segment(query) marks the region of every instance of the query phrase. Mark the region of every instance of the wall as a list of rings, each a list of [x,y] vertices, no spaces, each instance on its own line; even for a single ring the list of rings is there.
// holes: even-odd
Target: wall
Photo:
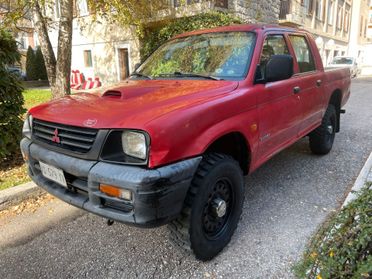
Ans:
[[[72,55],[72,61],[71,70],[78,70],[84,74],[85,78],[92,78],[99,77],[104,85],[117,82],[119,81],[119,73],[117,48],[128,48],[129,52],[129,72],[133,71],[135,64],[139,62],[140,58],[139,53],[139,42],[135,33],[135,29],[131,28],[122,28],[116,25],[110,23],[101,18],[94,22],[91,16],[82,16],[84,17],[75,18],[73,22]],[[54,30],[49,34],[55,53],[57,54],[58,31]],[[84,50],[90,50],[92,55],[92,67],[85,67]]]
[[[348,55],[351,56],[356,57],[361,65],[365,64],[366,56],[366,51],[365,47],[368,42],[367,33],[367,28],[369,13],[369,4],[370,4],[368,0],[360,0],[358,1],[353,1],[352,21],[351,24],[350,39],[348,51]]]
[[[253,0],[229,0],[229,10],[247,22],[251,22],[256,23],[256,22],[271,23],[278,23],[279,12],[280,8],[280,0],[269,0],[265,1]]]

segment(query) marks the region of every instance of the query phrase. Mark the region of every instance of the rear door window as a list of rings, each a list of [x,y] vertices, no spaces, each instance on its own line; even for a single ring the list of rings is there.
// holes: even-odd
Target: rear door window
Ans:
[[[293,47],[296,56],[299,69],[300,73],[310,72],[316,70],[314,59],[308,43],[305,37],[304,36],[294,35],[290,35],[289,37]]]

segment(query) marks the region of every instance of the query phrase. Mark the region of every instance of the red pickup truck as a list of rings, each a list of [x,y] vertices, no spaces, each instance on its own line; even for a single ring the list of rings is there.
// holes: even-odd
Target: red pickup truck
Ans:
[[[315,43],[311,35],[305,31],[273,25],[238,25],[186,33],[171,39],[159,48],[125,81],[108,89],[100,94],[75,94],[32,108],[24,125],[21,147],[31,177],[37,185],[66,202],[108,219],[145,227],[152,227],[168,223],[172,238],[178,244],[193,251],[199,260],[209,260],[219,253],[231,239],[241,215],[244,197],[244,178],[273,156],[299,139],[308,136],[311,151],[316,154],[326,154],[331,150],[336,132],[340,131],[340,115],[350,95],[350,73],[348,69],[338,69],[325,72]]]

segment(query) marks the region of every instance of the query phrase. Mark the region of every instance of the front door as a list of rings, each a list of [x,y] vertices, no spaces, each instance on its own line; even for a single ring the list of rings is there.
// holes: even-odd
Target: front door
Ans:
[[[118,52],[119,70],[120,80],[124,80],[128,78],[129,76],[129,60],[128,49],[126,48],[120,48],[119,47]]]
[[[301,110],[299,97],[294,93],[294,89],[297,85],[296,78],[290,78],[286,80],[271,82],[264,84],[257,84],[258,88],[261,92],[258,95],[259,127],[259,157],[265,160],[272,156],[278,151],[296,139],[301,119]],[[287,54],[294,55],[290,53],[287,40],[283,34],[271,34],[266,37],[262,50],[260,61],[261,75],[264,75],[266,64],[272,55]]]

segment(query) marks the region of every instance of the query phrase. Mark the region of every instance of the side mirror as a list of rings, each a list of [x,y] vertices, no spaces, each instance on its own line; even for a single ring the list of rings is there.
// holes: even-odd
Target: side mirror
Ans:
[[[265,70],[265,81],[267,82],[271,82],[283,80],[288,79],[293,76],[293,60],[292,56],[288,55],[272,55],[266,65]]]

